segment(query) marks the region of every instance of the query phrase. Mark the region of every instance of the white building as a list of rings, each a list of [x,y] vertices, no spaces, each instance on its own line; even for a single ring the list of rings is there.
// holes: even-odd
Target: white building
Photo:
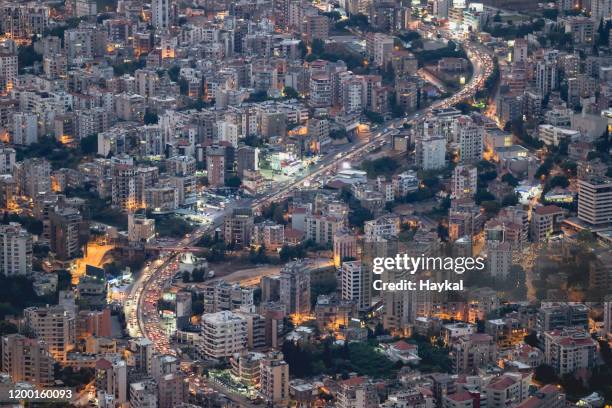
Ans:
[[[247,341],[247,320],[235,313],[228,311],[220,311],[220,312],[202,315],[201,325],[202,327],[202,337],[201,348],[203,353],[212,358],[220,358],[227,357],[240,352],[246,349]]]
[[[130,408],[158,408],[157,387],[155,381],[151,380],[144,380],[130,384],[130,399],[129,404]]]
[[[567,328],[562,330],[555,330],[544,333],[544,339],[545,363],[553,367],[558,375],[562,375],[572,373],[578,369],[582,368],[591,369],[595,363],[597,345],[595,341],[591,338],[590,334],[583,329],[571,328]]]
[[[38,119],[36,114],[24,112],[13,113],[12,120],[12,142],[17,145],[29,145],[38,141]]]
[[[400,220],[399,216],[395,215],[384,215],[373,220],[366,221],[364,225],[364,233],[367,238],[371,239],[375,237],[395,237],[399,234],[400,230]]]
[[[340,269],[341,277],[341,296],[343,300],[354,301],[359,310],[366,310],[370,307],[371,299],[371,295],[370,288],[371,284],[369,271],[364,268],[360,261],[349,261],[347,262],[343,262]]]
[[[612,195],[612,179],[608,178],[595,178],[588,180],[578,180],[578,218],[583,221],[591,225],[602,225],[612,223]]]
[[[460,162],[464,164],[467,163],[475,163],[483,159],[482,158],[484,141],[484,128],[476,123],[467,116],[463,116],[457,119],[456,136],[456,140],[459,146]]]
[[[171,25],[171,14],[170,10],[171,4],[170,0],[152,0],[151,5],[151,20],[153,27],[159,30],[164,30],[168,29]]]
[[[11,223],[8,225],[0,225],[0,273],[6,277],[19,276],[23,276],[32,273],[32,235],[30,234],[17,223]]]
[[[548,124],[544,124],[538,126],[538,139],[547,145],[558,146],[560,141],[565,140],[571,141],[580,137],[580,132],[575,130],[567,129],[550,125]]]
[[[218,124],[219,134],[219,141],[225,141],[231,144],[234,148],[238,148],[238,136],[239,138],[238,126],[232,123],[223,121]]]

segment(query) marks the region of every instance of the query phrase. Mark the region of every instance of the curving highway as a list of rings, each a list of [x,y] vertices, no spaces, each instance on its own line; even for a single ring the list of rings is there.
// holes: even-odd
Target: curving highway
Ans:
[[[426,108],[408,115],[404,118],[394,119],[385,123],[383,130],[373,134],[369,140],[344,147],[339,154],[323,158],[310,173],[271,192],[267,195],[251,202],[252,209],[256,212],[273,202],[279,202],[286,198],[291,192],[303,186],[317,182],[334,173],[341,162],[360,160],[375,148],[384,145],[386,137],[392,129],[412,119],[431,114],[432,110],[450,107],[461,101],[474,96],[476,92],[484,86],[486,78],[492,74],[494,65],[491,57],[483,46],[467,42],[462,44],[473,66],[473,75],[469,82],[459,91],[448,98],[434,103]],[[171,347],[168,336],[161,328],[156,304],[164,289],[171,281],[178,269],[177,251],[161,257],[142,271],[139,278],[134,284],[125,307],[126,320],[128,324],[128,330],[133,337],[146,337],[152,341],[156,350],[163,353],[176,354],[176,350]],[[211,225],[200,228],[180,241],[179,246],[190,246],[223,222],[220,215]],[[231,207],[225,210],[231,211]]]

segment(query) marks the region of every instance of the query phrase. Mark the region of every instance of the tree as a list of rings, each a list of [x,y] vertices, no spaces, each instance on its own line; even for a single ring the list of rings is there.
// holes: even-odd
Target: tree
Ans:
[[[496,201],[485,201],[481,203],[481,205],[486,213],[492,216],[497,214],[500,210],[500,204]]]
[[[311,49],[311,53],[317,55],[322,55],[325,51],[325,44],[323,40],[317,38],[313,40],[312,39]]]
[[[511,186],[514,187],[518,186],[519,182],[511,173],[507,173],[503,175],[501,179],[504,183],[505,182]]]
[[[517,194],[508,194],[503,197],[501,207],[513,206],[517,204],[518,204],[518,198]]]
[[[144,115],[144,124],[147,125],[153,124],[157,124],[159,120],[159,118],[157,114],[148,110],[147,110]]]
[[[549,180],[547,184],[548,190],[553,189],[557,187],[566,188],[570,185],[569,181],[567,177],[562,175],[556,175]]]
[[[366,116],[368,120],[375,124],[380,124],[384,123],[384,118],[380,113],[371,111],[364,111],[364,115]]]
[[[299,98],[299,93],[294,88],[287,86],[285,86],[283,90],[283,92],[286,98],[289,99],[295,99]]]
[[[534,380],[542,384],[553,384],[558,383],[559,379],[555,372],[554,368],[547,364],[543,364],[535,368],[534,376]]]
[[[172,81],[177,82],[179,81],[180,67],[177,65],[175,65],[168,69],[168,75]]]
[[[27,67],[32,67],[36,63],[42,61],[42,55],[38,54],[35,50],[33,44],[28,46],[23,46],[19,47],[18,52],[18,65],[20,73],[24,71],[22,70]]]
[[[225,185],[226,187],[235,188],[239,188],[241,184],[241,181],[239,177],[235,176],[232,176],[227,179],[226,178]]]
[[[82,153],[85,154],[93,154],[97,153],[98,144],[97,146],[98,136],[95,134],[84,137],[80,141],[80,148]]]
[[[529,334],[524,337],[524,342],[529,345],[533,347],[537,347],[539,344],[539,340],[537,334],[537,332],[533,331],[532,330]]]
[[[302,58],[305,58],[308,53],[308,49],[304,41],[300,41],[298,45],[298,50],[300,51]]]

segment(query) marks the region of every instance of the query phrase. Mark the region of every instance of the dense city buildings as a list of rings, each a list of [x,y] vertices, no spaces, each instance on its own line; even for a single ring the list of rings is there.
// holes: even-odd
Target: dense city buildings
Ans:
[[[44,401],[52,405],[111,408],[271,407],[422,408],[602,407],[611,404],[612,276],[612,4],[609,0],[533,2],[522,0],[450,1],[328,0],[196,1],[71,1],[5,1],[0,6],[0,335],[1,339],[0,404],[16,405],[5,395],[12,391],[70,390],[67,399]],[[38,404],[26,395],[21,404]]]

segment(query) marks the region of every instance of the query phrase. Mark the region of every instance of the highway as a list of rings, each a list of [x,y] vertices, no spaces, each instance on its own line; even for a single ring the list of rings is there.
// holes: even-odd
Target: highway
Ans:
[[[476,92],[483,87],[486,79],[493,71],[493,60],[484,47],[466,42],[462,44],[473,66],[473,75],[469,82],[457,93],[446,99],[438,101],[427,107],[404,117],[388,121],[367,140],[345,146],[333,155],[329,154],[320,161],[311,172],[274,190],[264,197],[255,200],[249,203],[256,213],[272,202],[280,202],[289,196],[292,191],[315,183],[334,174],[341,163],[361,160],[374,149],[385,144],[385,139],[392,130],[408,121],[431,114],[434,109],[448,108],[463,100],[473,97]],[[168,335],[163,332],[157,310],[157,301],[178,270],[178,250],[162,256],[143,270],[139,278],[134,284],[125,307],[126,318],[130,335],[134,337],[145,337],[151,340],[158,352],[176,355],[176,350],[171,347]],[[192,246],[203,236],[218,227],[224,221],[221,214],[212,224],[198,229],[193,233],[181,240],[178,246]],[[234,203],[226,208],[226,213],[238,204]]]

